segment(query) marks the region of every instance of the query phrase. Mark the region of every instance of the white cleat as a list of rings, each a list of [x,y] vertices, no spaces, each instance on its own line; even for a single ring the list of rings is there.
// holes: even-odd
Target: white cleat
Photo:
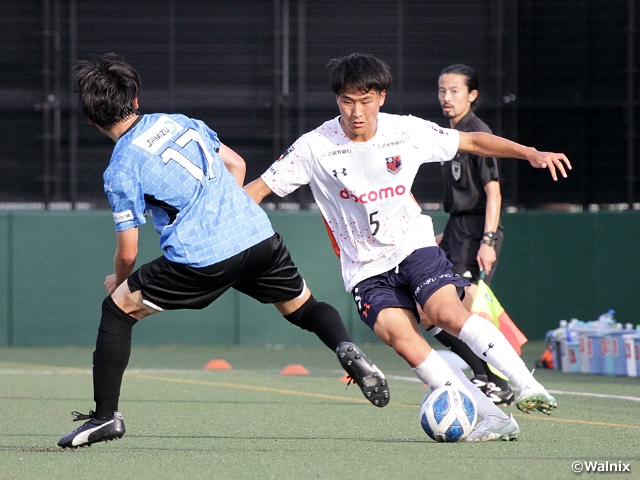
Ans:
[[[502,440],[505,441],[517,441],[520,431],[519,426],[511,414],[509,414],[509,418],[505,420],[498,417],[488,416],[478,423],[474,429],[465,440],[468,442],[482,442]]]

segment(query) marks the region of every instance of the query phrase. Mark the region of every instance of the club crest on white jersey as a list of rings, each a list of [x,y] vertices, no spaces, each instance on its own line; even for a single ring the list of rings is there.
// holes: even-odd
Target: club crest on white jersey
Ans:
[[[386,167],[388,172],[394,174],[394,175],[398,173],[402,168],[402,162],[400,154],[395,156],[389,157],[386,158]]]

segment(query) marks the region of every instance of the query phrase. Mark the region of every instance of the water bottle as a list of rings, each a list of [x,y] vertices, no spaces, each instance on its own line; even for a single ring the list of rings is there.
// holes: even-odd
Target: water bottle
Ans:
[[[552,331],[552,335],[554,359],[554,369],[559,370],[563,370],[563,357],[566,356],[566,352],[567,330],[568,324],[567,320],[563,319],[559,321],[559,328]]]
[[[602,332],[604,332],[612,329],[615,323],[614,314],[615,314],[614,310],[610,309],[605,313],[604,313],[598,317],[597,324],[597,329]]]
[[[559,327],[555,332],[556,345],[558,353],[559,363],[559,369],[564,372],[571,372],[574,368],[578,366],[577,349],[579,336],[578,327],[578,320],[574,318],[568,322],[565,320],[560,320]]]
[[[566,330],[566,342],[577,342],[579,338],[579,333],[582,328],[581,323],[578,319],[572,318],[568,323]]]

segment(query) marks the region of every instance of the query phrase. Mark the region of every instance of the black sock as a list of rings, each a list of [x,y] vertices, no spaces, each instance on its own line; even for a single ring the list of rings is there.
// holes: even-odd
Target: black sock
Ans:
[[[487,366],[487,373],[488,381],[493,383],[503,391],[511,389],[507,381],[501,377],[492,372],[488,365]]]
[[[340,343],[345,341],[350,342],[351,340],[344,324],[337,310],[332,306],[323,302],[317,302],[312,295],[299,309],[288,315],[284,316],[289,322],[305,330],[315,333],[322,342],[335,353],[337,347]]]
[[[111,418],[118,407],[122,378],[130,357],[132,327],[137,321],[119,309],[110,296],[103,301],[102,308],[102,315],[93,358],[93,373],[94,399],[96,403],[95,417],[101,420],[105,420]]]

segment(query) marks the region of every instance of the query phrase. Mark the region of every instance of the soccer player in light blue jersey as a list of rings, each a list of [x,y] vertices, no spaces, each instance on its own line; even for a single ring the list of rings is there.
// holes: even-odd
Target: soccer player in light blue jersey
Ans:
[[[352,343],[337,310],[328,304],[316,301],[300,275],[279,235],[274,232],[266,214],[242,189],[246,167],[241,157],[219,141],[216,134],[201,121],[176,114],[138,114],[139,74],[116,54],[106,54],[93,61],[81,61],[76,68],[75,87],[83,114],[104,134],[116,142],[110,162],[104,174],[104,188],[113,212],[117,243],[114,261],[115,273],[106,277],[105,284],[108,294],[102,305],[102,314],[93,359],[93,381],[96,410],[86,415],[75,413],[75,419],[88,421],[58,441],[59,447],[72,448],[120,438],[125,434],[125,427],[118,405],[122,380],[130,355],[132,329],[136,322],[151,314],[174,309],[203,309],[232,287],[262,303],[272,303],[291,324],[314,333],[336,353],[345,370],[374,405],[382,407],[389,402],[389,392],[384,374]],[[145,223],[145,211],[151,214],[164,254],[134,271],[138,249],[138,227]]]

